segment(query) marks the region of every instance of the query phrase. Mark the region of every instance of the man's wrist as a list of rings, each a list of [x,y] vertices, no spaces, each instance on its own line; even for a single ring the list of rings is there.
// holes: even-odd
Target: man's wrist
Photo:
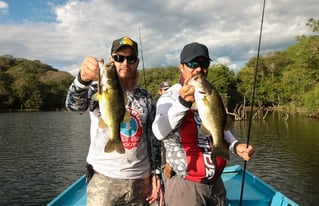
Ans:
[[[80,83],[86,86],[90,84],[92,81],[84,81],[81,77],[81,71],[79,71],[78,75],[78,79],[79,83]]]
[[[185,100],[180,96],[178,96],[179,102],[184,106],[190,108],[192,106],[192,102],[188,102]]]
[[[233,154],[238,155],[237,152],[237,146],[242,143],[238,142],[240,141],[236,141],[231,145],[231,149],[232,153],[235,153]]]
[[[151,174],[152,172],[152,175],[156,174],[154,175],[160,175],[161,174],[161,170],[158,168],[154,170],[152,170]]]

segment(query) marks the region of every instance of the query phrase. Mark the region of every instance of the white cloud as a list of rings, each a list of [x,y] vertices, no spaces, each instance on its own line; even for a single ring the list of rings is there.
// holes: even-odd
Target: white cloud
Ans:
[[[59,69],[70,71],[74,71],[79,68],[82,60],[85,56],[90,55],[97,57],[108,58],[112,41],[122,36],[127,35],[139,42],[139,27],[141,36],[144,61],[146,68],[161,66],[177,66],[179,59],[179,54],[183,46],[189,42],[196,41],[206,44],[209,48],[212,59],[222,62],[233,69],[237,69],[250,59],[256,55],[258,43],[262,6],[262,2],[253,0],[241,0],[216,1],[194,0],[187,1],[177,0],[173,1],[165,0],[132,1],[134,0],[118,1],[89,0],[85,1],[71,0],[62,5],[57,6],[54,10],[56,17],[56,22],[46,23],[28,22],[12,25],[0,25],[0,31],[6,31],[0,38],[0,55],[10,54],[14,56],[40,60],[51,65],[59,65]],[[304,25],[310,17],[318,19],[318,12],[319,2],[312,0],[301,1],[297,0],[268,0],[266,6],[261,49],[261,53],[273,50],[282,50],[295,42],[295,37],[302,34],[308,34],[312,31]]]
[[[8,12],[9,6],[6,2],[2,1],[0,1],[0,13],[5,14],[9,13]]]

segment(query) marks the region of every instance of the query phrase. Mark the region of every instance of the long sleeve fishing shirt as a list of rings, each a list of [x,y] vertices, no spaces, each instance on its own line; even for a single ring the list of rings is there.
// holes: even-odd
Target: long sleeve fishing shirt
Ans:
[[[179,91],[182,86],[180,83],[174,85],[163,95],[158,99],[155,119],[152,126],[153,132],[158,139],[163,141],[166,151],[166,161],[173,169],[175,171],[176,175],[191,181],[205,183],[209,184],[219,177],[226,163],[226,161],[219,157],[215,159],[211,159],[211,146],[212,140],[211,136],[204,135],[200,133],[201,120],[197,111],[190,108],[192,105],[184,101],[179,97]],[[230,151],[237,141],[230,131],[224,131],[224,137],[229,146]]]
[[[120,154],[115,151],[108,153],[104,153],[104,147],[108,141],[109,133],[109,129],[102,129],[98,127],[99,115],[100,117],[98,102],[94,100],[93,96],[97,91],[97,83],[95,82],[88,84],[84,82],[77,76],[71,85],[68,91],[66,101],[66,107],[72,111],[89,111],[91,120],[90,129],[90,145],[87,158],[87,162],[92,165],[95,171],[109,177],[127,179],[132,179],[145,178],[150,176],[151,171],[159,171],[161,162],[161,145],[160,141],[156,139],[152,131],[151,127],[155,114],[155,109],[152,98],[148,92],[136,86],[133,91],[126,91],[127,99],[126,109],[130,114],[130,120],[126,123],[121,123],[121,128],[120,132],[122,143],[125,149],[125,154]]]

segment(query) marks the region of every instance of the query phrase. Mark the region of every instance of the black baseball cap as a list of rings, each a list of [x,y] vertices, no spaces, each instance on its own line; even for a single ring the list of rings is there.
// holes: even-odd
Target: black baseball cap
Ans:
[[[135,53],[137,57],[138,55],[138,46],[136,42],[130,38],[128,37],[121,37],[121,38],[114,40],[112,46],[111,50],[111,54],[112,54],[118,51],[121,47],[126,46],[130,46],[133,50]]]
[[[202,56],[207,58],[210,60],[208,48],[203,44],[201,44],[197,42],[193,42],[184,46],[184,47],[182,50],[180,57],[180,63],[185,63],[190,61],[196,58],[197,57]]]
[[[159,87],[161,88],[159,89],[166,89],[170,87],[169,83],[164,81],[164,82],[161,83]]]

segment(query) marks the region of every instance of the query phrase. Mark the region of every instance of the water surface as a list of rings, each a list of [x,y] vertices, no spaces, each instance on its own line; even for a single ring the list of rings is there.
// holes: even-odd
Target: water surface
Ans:
[[[45,205],[77,179],[84,174],[89,141],[89,115],[69,112],[35,112],[33,113],[0,113],[0,165],[1,169],[0,182],[0,205]],[[268,115],[265,121],[256,119],[252,123],[250,138],[250,143],[254,145],[256,151],[252,160],[248,162],[247,169],[301,205],[316,205],[319,201],[319,162],[317,158],[319,154],[319,137],[318,133],[319,121],[298,116],[292,116],[285,122],[280,114],[275,113],[272,115]],[[242,141],[247,142],[248,121],[234,122],[232,131]],[[236,164],[243,165],[243,161],[233,155],[227,165]]]

